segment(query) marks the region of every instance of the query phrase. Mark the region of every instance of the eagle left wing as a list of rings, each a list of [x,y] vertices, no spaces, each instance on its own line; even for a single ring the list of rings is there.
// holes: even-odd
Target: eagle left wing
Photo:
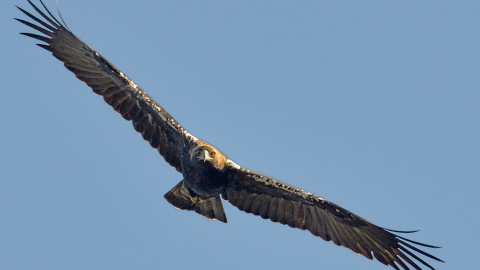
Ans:
[[[20,19],[15,19],[44,35],[39,35],[31,33],[20,33],[46,43],[37,45],[49,51],[58,59],[63,62],[67,69],[74,73],[76,77],[90,86],[95,93],[103,96],[104,100],[127,120],[131,120],[136,131],[140,133],[145,140],[149,142],[152,147],[157,149],[169,164],[181,172],[181,148],[186,144],[197,141],[197,139],[180,126],[176,120],[130,79],[102,56],[77,37],[63,24],[54,17],[41,0],[40,1],[48,15],[43,12],[29,0],[30,4],[43,19],[39,18],[19,7],[16,7],[39,25]]]
[[[291,227],[309,231],[316,236],[347,248],[370,259],[374,257],[384,264],[399,269],[397,264],[405,269],[409,269],[406,263],[417,269],[421,269],[410,257],[431,269],[435,269],[413,252],[418,253],[438,261],[442,261],[411,244],[432,248],[436,247],[413,241],[397,235],[392,232],[402,233],[402,231],[389,230],[378,226],[333,203],[313,194],[258,173],[245,169],[228,160],[229,166],[226,172],[227,186],[222,197],[241,210],[281,224],[286,224]]]

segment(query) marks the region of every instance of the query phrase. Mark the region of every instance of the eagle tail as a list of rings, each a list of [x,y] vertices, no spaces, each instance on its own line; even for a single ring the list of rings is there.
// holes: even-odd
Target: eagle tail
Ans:
[[[219,196],[208,198],[203,198],[198,196],[193,192],[185,186],[183,179],[177,185],[164,195],[165,199],[171,204],[180,209],[194,211],[202,215],[208,219],[216,219],[222,222],[226,223],[227,221],[226,217],[221,200]]]

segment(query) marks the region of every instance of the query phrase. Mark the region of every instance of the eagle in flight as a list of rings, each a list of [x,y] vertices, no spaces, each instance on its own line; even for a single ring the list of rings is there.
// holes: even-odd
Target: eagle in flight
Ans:
[[[212,145],[197,138],[188,132],[166,111],[130,79],[107,60],[76,36],[50,12],[41,0],[44,12],[28,0],[32,7],[39,14],[36,16],[20,7],[16,7],[36,23],[20,19],[15,19],[42,34],[20,33],[26,36],[42,41],[39,46],[49,51],[58,59],[79,79],[87,84],[96,94],[101,95],[108,104],[126,120],[132,121],[134,129],[160,153],[168,163],[183,175],[183,179],[165,195],[166,200],[177,208],[194,211],[207,218],[227,222],[221,198],[228,201],[242,211],[292,227],[310,231],[313,235],[347,248],[370,259],[375,258],[382,263],[397,269],[421,268],[419,264],[434,270],[420,255],[438,261],[443,261],[418,247],[437,248],[437,247],[410,240],[398,235],[398,233],[410,233],[414,231],[396,231],[380,227],[341,207],[316,195],[266,176],[241,167]]]

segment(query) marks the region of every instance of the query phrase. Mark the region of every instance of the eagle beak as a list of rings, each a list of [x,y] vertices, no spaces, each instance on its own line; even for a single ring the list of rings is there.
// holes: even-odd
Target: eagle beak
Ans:
[[[201,153],[200,159],[204,161],[202,162],[205,162],[211,160],[212,160],[212,156],[211,158],[209,151],[205,150],[204,149]]]

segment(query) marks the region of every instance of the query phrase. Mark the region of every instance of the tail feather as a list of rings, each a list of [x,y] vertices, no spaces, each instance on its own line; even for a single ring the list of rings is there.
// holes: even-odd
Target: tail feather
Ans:
[[[216,219],[222,222],[226,223],[227,221],[226,217],[221,200],[219,196],[208,198],[202,198],[198,196],[188,189],[185,185],[182,179],[177,185],[164,195],[165,199],[174,206],[179,209],[188,210],[194,211],[208,219]]]

